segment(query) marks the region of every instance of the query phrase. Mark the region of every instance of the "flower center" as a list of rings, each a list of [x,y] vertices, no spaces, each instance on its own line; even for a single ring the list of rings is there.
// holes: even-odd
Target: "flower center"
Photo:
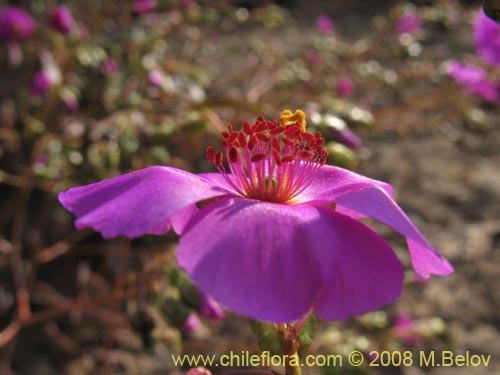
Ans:
[[[328,153],[323,146],[324,140],[319,132],[312,134],[305,131],[306,124],[304,111],[298,110],[293,113],[288,110],[281,112],[279,125],[276,121],[267,121],[260,115],[253,125],[243,122],[243,131],[234,131],[230,123],[227,130],[221,133],[223,140],[221,144],[226,152],[216,152],[212,146],[208,146],[206,154],[208,162],[213,163],[226,180],[240,195],[249,198],[282,203],[290,201],[300,193],[308,186],[327,159]],[[224,155],[227,162],[229,174],[224,164]]]

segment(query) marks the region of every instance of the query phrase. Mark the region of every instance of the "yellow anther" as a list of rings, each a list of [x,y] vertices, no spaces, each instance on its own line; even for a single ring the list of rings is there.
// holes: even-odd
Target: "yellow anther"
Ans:
[[[296,110],[293,114],[290,110],[286,109],[288,110],[283,110],[280,115],[280,124],[284,126],[288,126],[293,125],[297,123],[299,123],[301,130],[301,131],[305,131],[306,127],[306,117],[305,113],[301,110]]]

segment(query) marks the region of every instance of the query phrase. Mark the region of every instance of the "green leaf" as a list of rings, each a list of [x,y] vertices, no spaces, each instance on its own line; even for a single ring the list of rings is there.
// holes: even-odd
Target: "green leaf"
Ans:
[[[310,315],[297,334],[301,341],[301,346],[299,350],[299,355],[303,355],[308,349],[315,337],[316,331],[316,327],[318,319],[315,314],[310,314]]]
[[[277,355],[281,354],[280,342],[276,328],[275,324],[250,320],[250,325],[252,330],[257,337],[258,341],[259,348],[263,351],[269,351],[271,355]]]

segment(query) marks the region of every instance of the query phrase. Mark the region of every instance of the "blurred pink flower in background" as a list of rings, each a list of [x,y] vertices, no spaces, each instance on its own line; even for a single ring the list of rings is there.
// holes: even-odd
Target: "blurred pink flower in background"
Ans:
[[[194,367],[196,368],[192,368],[186,372],[186,375],[212,375],[212,372],[207,369],[203,367]]]
[[[193,332],[197,331],[202,327],[202,323],[198,317],[195,313],[190,313],[185,320],[182,325],[182,329],[186,332]]]
[[[71,31],[74,22],[73,17],[70,11],[67,7],[63,5],[59,5],[51,12],[50,19],[50,25],[56,30],[63,34],[67,34]]]
[[[496,102],[500,100],[500,84],[492,80],[488,79],[486,71],[480,67],[472,65],[464,64],[454,60],[449,63],[448,68],[448,74],[452,77],[469,92],[479,96],[485,100],[491,102]]]
[[[324,14],[322,14],[317,17],[316,24],[317,26],[320,30],[321,31],[325,33],[330,32],[334,30],[334,26],[333,22],[329,16]]]
[[[45,70],[41,70],[34,75],[32,79],[31,86],[31,93],[36,96],[40,96],[48,92],[53,87],[54,83],[49,74]]]
[[[418,344],[422,342],[422,337],[418,333],[416,327],[415,321],[410,315],[406,314],[400,314],[395,318],[392,329],[395,335],[402,343],[410,346]]]
[[[31,37],[35,28],[35,23],[32,17],[27,12],[20,8],[12,6],[4,6],[0,12],[0,39],[9,42],[23,42]]]
[[[113,57],[108,57],[102,61],[101,66],[101,70],[104,74],[109,76],[112,75],[116,74],[119,70],[118,65],[116,61]]]
[[[418,32],[421,28],[423,23],[421,17],[414,13],[406,13],[401,15],[397,21],[396,26],[398,34],[414,34]]]
[[[148,80],[149,84],[156,87],[160,87],[163,84],[164,80],[164,76],[161,71],[156,70],[152,70],[148,75]]]
[[[148,13],[152,11],[156,8],[157,4],[157,0],[134,0],[133,3],[133,10],[137,13],[141,14],[146,13]]]
[[[338,80],[337,82],[336,89],[337,92],[340,96],[345,97],[351,96],[354,92],[354,83],[350,77],[348,76],[341,76]]]
[[[485,15],[483,10],[481,8],[475,17],[473,27],[474,40],[476,51],[479,56],[485,63],[494,66],[500,65],[500,25],[495,22]]]
[[[213,320],[220,320],[224,318],[225,314],[218,302],[216,302],[213,298],[208,295],[204,294],[202,298],[202,302],[199,311],[200,315],[206,318]]]

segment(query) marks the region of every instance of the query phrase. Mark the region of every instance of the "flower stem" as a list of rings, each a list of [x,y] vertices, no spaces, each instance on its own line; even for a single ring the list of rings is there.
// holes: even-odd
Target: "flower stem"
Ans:
[[[276,325],[278,335],[280,342],[281,351],[285,358],[285,375],[301,375],[301,369],[299,361],[299,356],[298,351],[301,345],[300,339],[297,335],[297,330],[293,324],[282,323]]]

